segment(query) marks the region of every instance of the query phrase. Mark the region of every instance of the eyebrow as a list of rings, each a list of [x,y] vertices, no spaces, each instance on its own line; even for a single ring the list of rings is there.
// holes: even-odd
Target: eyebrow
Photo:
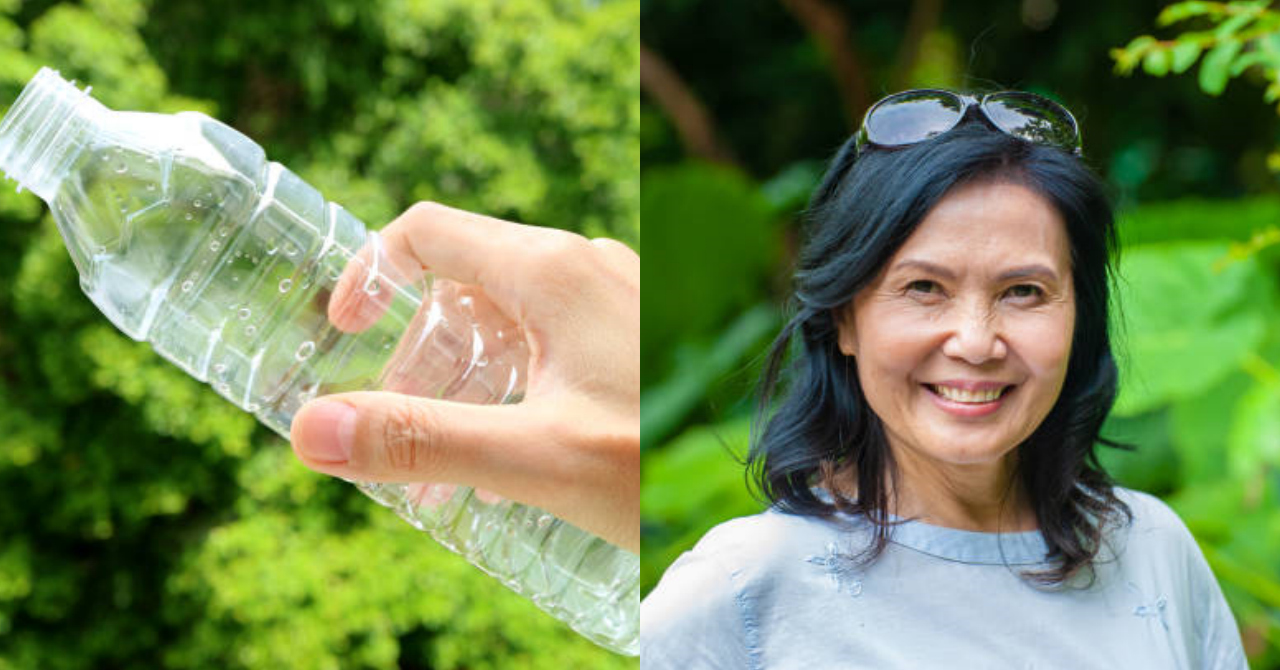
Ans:
[[[1005,281],[1030,277],[1044,277],[1056,283],[1059,279],[1057,273],[1047,266],[1040,264],[1029,264],[1008,269],[995,278],[999,281]],[[956,277],[954,272],[943,266],[923,260],[911,259],[905,259],[894,265],[893,270],[900,270],[906,268],[916,268],[924,271],[953,281]]]

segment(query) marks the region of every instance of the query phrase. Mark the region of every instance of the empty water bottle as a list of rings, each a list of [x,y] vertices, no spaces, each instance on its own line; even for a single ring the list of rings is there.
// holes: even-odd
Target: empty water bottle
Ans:
[[[172,115],[112,111],[46,67],[33,78],[0,122],[0,170],[47,202],[77,269],[83,290],[113,323],[133,339],[150,341],[155,350],[288,439],[292,417],[307,400],[333,392],[378,389],[470,402],[517,402],[523,390],[527,353],[522,333],[494,309],[485,309],[483,293],[441,280],[419,279],[382,250],[378,235],[281,165],[267,160],[262,149],[243,134],[201,113],[185,112]],[[595,642],[620,653],[637,654],[639,557],[539,510],[456,486],[357,483],[361,490]]]

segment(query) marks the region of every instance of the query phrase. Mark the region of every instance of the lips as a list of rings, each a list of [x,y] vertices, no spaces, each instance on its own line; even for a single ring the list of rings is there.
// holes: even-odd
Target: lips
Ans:
[[[926,384],[930,391],[948,400],[968,404],[980,404],[994,401],[1001,397],[1013,385],[1001,385],[988,388],[966,388],[949,385],[935,384]],[[982,382],[983,387],[990,385]]]
[[[943,384],[922,384],[937,407],[947,413],[960,418],[970,418],[983,417],[998,411],[1003,405],[1009,394],[1016,389],[1016,385],[987,382],[963,382],[959,384],[950,382]]]

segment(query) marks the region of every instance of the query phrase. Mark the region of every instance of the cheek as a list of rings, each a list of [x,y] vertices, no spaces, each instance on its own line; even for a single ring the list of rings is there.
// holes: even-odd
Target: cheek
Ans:
[[[1025,323],[1017,332],[1015,345],[1020,353],[1022,360],[1030,369],[1034,375],[1045,383],[1060,386],[1065,376],[1070,357],[1074,326],[1073,314],[1065,314],[1057,317]]]
[[[916,374],[937,348],[936,338],[931,335],[929,329],[920,327],[919,323],[906,323],[889,318],[878,320],[879,327],[859,333],[859,343],[857,360],[859,380],[865,394],[874,402],[877,398],[882,403],[892,396],[900,396],[913,389]]]

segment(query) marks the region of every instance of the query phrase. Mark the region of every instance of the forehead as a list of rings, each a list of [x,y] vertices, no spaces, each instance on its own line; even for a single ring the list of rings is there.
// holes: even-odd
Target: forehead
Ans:
[[[1047,265],[1062,275],[1070,271],[1070,244],[1061,215],[1048,200],[1025,186],[1000,182],[980,182],[959,187],[950,192],[937,203],[890,261],[889,268],[904,258],[921,259],[952,266],[999,269],[994,266],[1035,262]]]

